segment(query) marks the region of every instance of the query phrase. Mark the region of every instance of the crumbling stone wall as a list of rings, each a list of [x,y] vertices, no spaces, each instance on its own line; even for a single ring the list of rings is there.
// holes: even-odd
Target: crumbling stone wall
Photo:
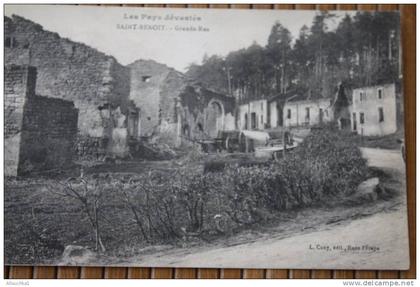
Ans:
[[[149,60],[139,60],[128,66],[122,66],[112,57],[104,54],[86,45],[62,38],[56,33],[45,31],[40,25],[18,16],[12,16],[12,18],[5,17],[5,37],[10,44],[5,49],[5,64],[22,64],[35,66],[38,70],[38,81],[35,92],[44,96],[73,101],[79,112],[78,131],[84,143],[94,142],[108,145],[92,153],[105,151],[119,157],[128,156],[128,145],[130,138],[145,137],[162,141],[169,144],[177,144],[181,130],[193,128],[193,133],[209,134],[214,137],[218,129],[235,129],[234,99],[207,90],[193,91],[191,95],[181,98],[180,94],[185,93],[186,81],[184,75],[165,65]],[[140,109],[140,119],[134,119],[129,111],[133,104]],[[220,122],[220,115],[213,119],[210,109],[224,114]],[[94,140],[85,140],[91,136]],[[211,105],[210,100],[215,101]],[[82,150],[94,150],[90,148]]]
[[[179,102],[179,96],[182,92],[185,87],[186,83],[184,75],[172,69],[168,74],[166,78],[161,87],[160,96],[160,104],[159,102],[160,112],[159,141],[172,146],[178,144],[178,132],[177,105]]]
[[[36,71],[35,67],[9,65],[5,67],[5,174],[14,176],[41,171],[63,168],[72,163],[74,141],[77,133],[78,111],[74,107],[73,103],[65,100],[45,97],[35,95],[36,81]]]
[[[56,33],[45,31],[40,25],[16,15],[11,18],[5,16],[5,37],[10,39],[13,44],[5,48],[5,63],[36,66],[38,73],[38,77],[36,89],[36,93],[45,96],[73,101],[80,114],[78,127],[80,134],[95,137],[103,137],[112,138],[112,129],[104,129],[99,107],[109,103],[112,109],[119,107],[122,113],[126,113],[126,109],[129,102],[130,78],[130,69],[121,65],[112,57],[98,51],[86,45],[62,38]]]
[[[171,70],[166,77],[164,82],[162,84],[160,94],[160,99],[159,106],[161,111],[160,114],[161,121],[165,121],[169,123],[173,123],[176,122],[176,111],[175,107],[179,96],[185,87],[186,83],[185,76],[179,72],[175,71],[176,70]]]
[[[27,95],[35,95],[36,75],[36,69],[32,67],[25,67],[14,65],[5,66],[5,72],[4,74],[5,86],[5,136],[11,136],[19,132],[22,124],[23,108]]]
[[[19,150],[21,139],[21,130],[23,118],[23,111],[26,99],[29,94],[34,94],[35,89],[34,74],[36,78],[35,68],[27,67],[13,65],[4,67],[4,79],[5,83],[4,88],[4,104],[5,122],[4,126],[5,130],[4,148],[5,158],[5,175],[17,175],[19,163]]]
[[[177,96],[175,90],[170,91],[164,87],[169,86],[175,88],[170,83],[166,83],[167,79],[172,80],[174,74],[172,74],[173,70],[165,65],[156,62],[151,60],[139,60],[129,65],[131,72],[130,98],[136,106],[140,108],[140,136],[145,137],[151,137],[159,132],[159,127],[161,123],[162,113],[166,113],[167,109],[171,109],[170,104],[174,110],[174,101],[170,101],[168,91],[173,95]],[[170,102],[164,104],[168,106],[162,107],[163,101],[162,97],[163,97]]]

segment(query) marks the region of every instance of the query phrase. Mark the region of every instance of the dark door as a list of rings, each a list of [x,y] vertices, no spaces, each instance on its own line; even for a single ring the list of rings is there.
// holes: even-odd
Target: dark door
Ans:
[[[277,123],[279,127],[283,126],[283,112],[282,105],[279,104],[281,103],[277,103],[276,107],[277,111]]]
[[[319,109],[319,123],[323,123],[323,121],[324,113],[322,109]]]
[[[353,131],[356,131],[357,129],[357,118],[356,113],[353,113]]]
[[[251,113],[251,129],[256,129],[257,127],[257,122],[256,113]]]
[[[245,123],[244,129],[245,128],[247,131],[248,127],[248,116],[246,113],[244,117]]]

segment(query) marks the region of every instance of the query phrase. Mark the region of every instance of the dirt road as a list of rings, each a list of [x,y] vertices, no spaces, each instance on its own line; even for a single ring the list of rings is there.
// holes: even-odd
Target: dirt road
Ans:
[[[334,268],[367,269],[405,269],[409,268],[408,255],[408,243],[406,209],[405,199],[404,203],[388,206],[381,212],[362,209],[351,215],[347,215],[347,220],[339,220],[334,224],[328,223],[310,227],[311,232],[301,229],[286,238],[281,238],[281,232],[268,238],[262,238],[246,243],[229,246],[224,245],[192,247],[166,250],[148,255],[131,258],[120,264],[127,265],[166,267],[170,266],[185,267],[224,267],[239,268],[245,266],[249,268],[291,268],[330,269]],[[398,170],[397,174],[404,174],[404,164],[399,151],[368,148],[362,148],[363,155],[368,159],[369,165],[377,167]],[[322,212],[313,216],[306,214],[308,224],[316,221],[316,216],[326,221]],[[336,217],[343,216],[347,211],[342,210]]]
[[[166,253],[149,255],[142,258],[137,258],[130,264],[137,264],[146,266],[199,267],[223,267],[240,268],[245,266],[249,268],[286,268],[331,269],[335,268],[342,269],[350,268],[355,269],[363,268],[374,269],[408,269],[408,251],[405,247],[407,242],[405,222],[406,218],[403,212],[398,211],[382,214],[378,214],[365,219],[355,220],[348,224],[332,226],[328,229],[282,239],[273,239],[257,241],[249,244],[243,244],[235,246],[218,248],[183,249]]]
[[[362,153],[364,157],[368,160],[368,165],[381,168],[390,168],[399,170],[401,172],[405,173],[405,165],[403,160],[402,155],[400,150],[393,150],[374,148],[361,148]]]

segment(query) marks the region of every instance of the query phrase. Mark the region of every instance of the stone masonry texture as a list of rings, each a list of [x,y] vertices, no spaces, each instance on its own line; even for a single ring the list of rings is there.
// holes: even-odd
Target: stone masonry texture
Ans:
[[[16,176],[65,167],[71,165],[73,157],[73,145],[77,134],[78,112],[73,103],[65,100],[35,95],[36,79],[37,72],[35,68],[27,66],[7,65],[5,69],[5,174]]]
[[[234,101],[229,98],[202,88],[200,92],[188,93],[189,85],[185,75],[163,64],[150,60],[139,60],[127,66],[120,65],[116,59],[82,43],[78,43],[61,37],[56,33],[45,30],[38,24],[19,16],[4,17],[6,39],[8,44],[5,48],[5,65],[17,65],[37,68],[37,78],[35,87],[35,78],[6,79],[8,81],[19,83],[24,79],[28,82],[21,83],[24,90],[20,94],[28,93],[45,97],[71,101],[78,111],[77,140],[82,139],[76,146],[81,148],[75,153],[100,158],[105,154],[123,158],[129,155],[128,141],[134,139],[159,139],[168,144],[178,144],[180,128],[185,126],[213,136],[217,128],[230,129],[234,128]],[[206,119],[211,112],[209,104],[213,97],[224,107],[224,119]],[[23,103],[13,103],[17,113],[13,113],[17,122],[22,121]],[[128,117],[130,110],[138,110],[137,115]],[[14,101],[13,93],[10,93],[8,100]],[[180,103],[184,107],[181,111],[178,107]],[[38,110],[36,104],[31,112]],[[210,127],[211,132],[207,133],[206,127]],[[13,124],[6,127],[13,130]]]
[[[98,107],[108,103],[114,108],[120,106],[123,112],[127,109],[130,86],[130,73],[128,68],[121,65],[112,57],[98,51],[86,45],[62,38],[56,33],[45,31],[42,26],[15,15],[10,18],[5,16],[5,37],[13,38],[13,47],[5,47],[5,64],[29,65],[37,68],[38,74],[36,93],[43,96],[73,101],[80,114],[78,127],[81,134],[89,135],[94,137],[111,136],[110,134],[106,135],[102,125],[102,121]]]

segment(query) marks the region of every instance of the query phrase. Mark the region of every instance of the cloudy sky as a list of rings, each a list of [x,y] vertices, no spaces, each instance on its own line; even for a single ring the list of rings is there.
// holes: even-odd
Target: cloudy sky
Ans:
[[[173,9],[113,7],[100,7],[57,5],[5,5],[5,13],[8,17],[13,14],[22,16],[40,24],[47,30],[57,32],[61,36],[75,41],[84,43],[114,57],[122,64],[128,64],[138,59],[152,59],[182,71],[191,63],[201,63],[204,54],[225,56],[231,51],[247,47],[255,41],[261,45],[265,45],[272,26],[277,20],[290,30],[293,37],[297,37],[300,29],[304,25],[310,26],[316,12],[312,11],[254,10],[194,9]],[[330,29],[334,29],[345,12],[334,11],[338,18],[329,22]],[[189,17],[189,20],[175,20],[175,17]],[[207,28],[208,32],[198,31],[200,27]],[[172,18],[165,21],[165,17]],[[159,30],[146,30],[150,28]],[[180,31],[180,29],[191,31]]]

